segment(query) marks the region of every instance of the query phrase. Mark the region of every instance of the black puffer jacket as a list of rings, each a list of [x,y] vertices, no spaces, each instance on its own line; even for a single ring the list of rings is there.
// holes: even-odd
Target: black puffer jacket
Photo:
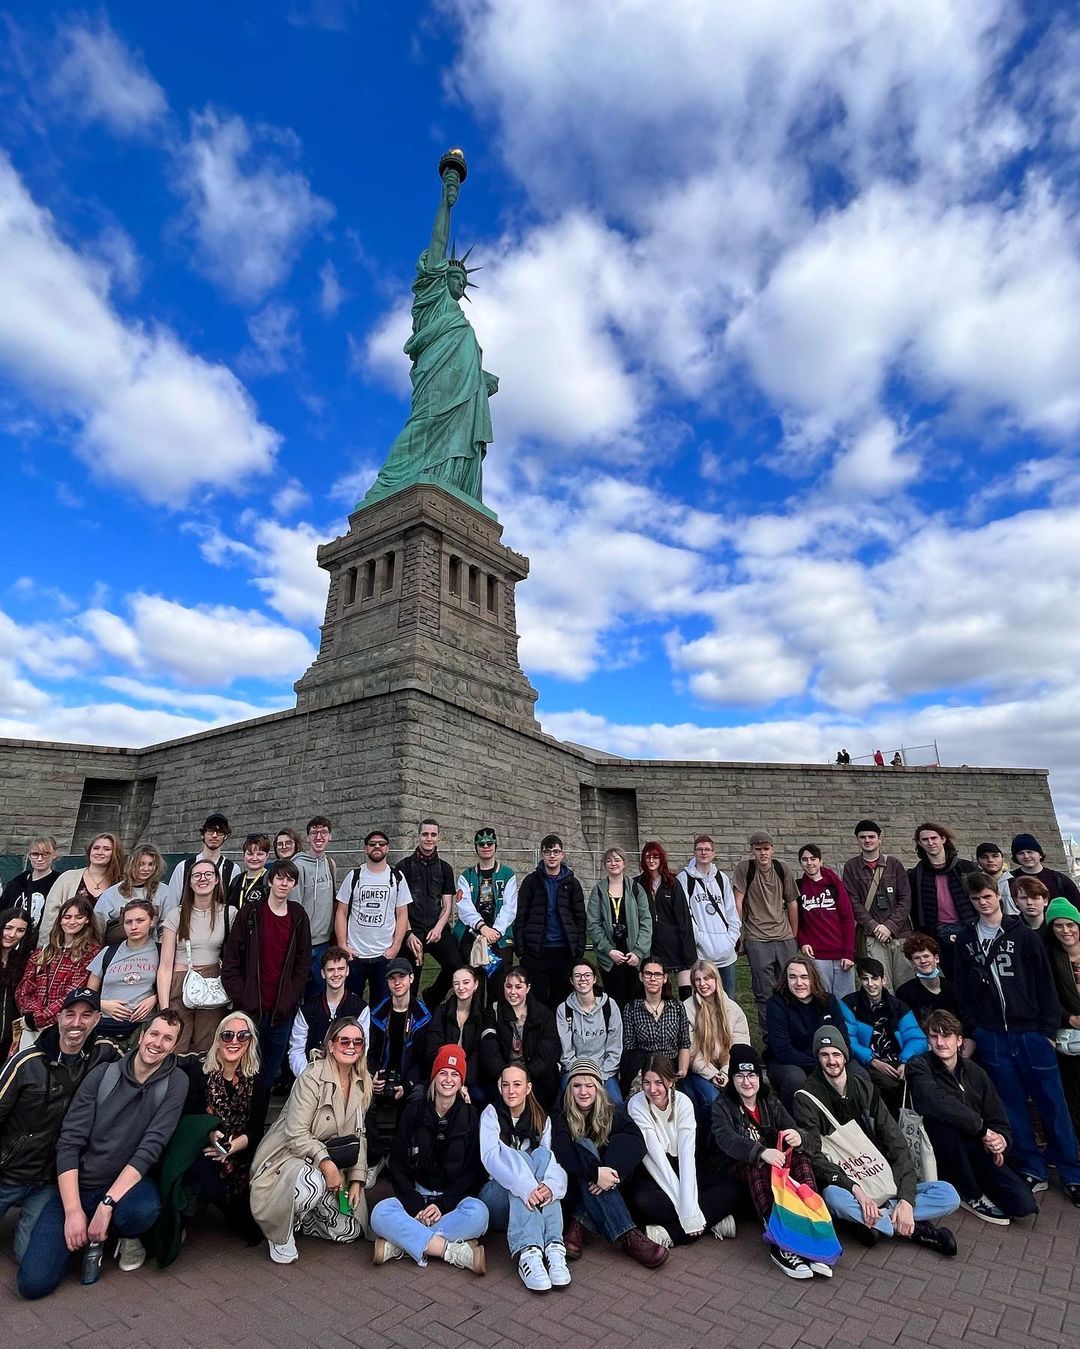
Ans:
[[[412,1217],[433,1202],[445,1213],[453,1209],[466,1197],[477,1192],[484,1179],[479,1147],[479,1120],[476,1110],[459,1095],[445,1116],[440,1119],[433,1103],[424,1091],[417,1091],[408,1101],[392,1143],[389,1161],[389,1171],[395,1195]],[[434,1198],[419,1191],[417,1185],[434,1192]]]
[[[924,850],[918,846],[919,863],[908,871],[911,894],[911,920],[916,931],[936,936],[940,926],[936,880],[937,873],[926,857]],[[977,869],[972,861],[961,858],[952,844],[946,844],[946,874],[950,894],[960,922],[973,922],[977,916],[964,885],[964,877]]]
[[[553,1013],[529,993],[526,1004],[526,1016],[522,1031],[522,1047],[521,1060],[527,1067],[538,1098],[547,1107],[552,1103],[554,1087],[558,1082],[561,1053],[561,1043]],[[493,1087],[504,1067],[513,1062],[514,1011],[505,1001],[497,1001],[489,1012],[489,1021],[482,1035],[483,1074]]]
[[[0,1073],[0,1185],[45,1184],[55,1176],[56,1145],[66,1112],[79,1086],[91,1068],[120,1058],[120,1048],[111,1041],[90,1036],[80,1054],[69,1064],[61,1061],[58,1028],[54,1025],[42,1032],[36,1044],[7,1061]]]
[[[524,878],[520,886],[517,913],[514,924],[514,944],[527,955],[539,955],[544,948],[547,925],[547,888],[542,864]],[[572,958],[577,960],[584,953],[586,942],[586,915],[584,894],[580,883],[570,868],[565,868],[559,880],[556,895],[557,910],[566,934]]]

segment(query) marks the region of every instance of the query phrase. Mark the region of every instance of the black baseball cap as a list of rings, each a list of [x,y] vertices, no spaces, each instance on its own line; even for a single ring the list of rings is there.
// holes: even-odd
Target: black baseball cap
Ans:
[[[61,1010],[65,1010],[80,1002],[85,1003],[94,1011],[100,1011],[99,994],[87,987],[79,987],[69,991],[63,1001]]]

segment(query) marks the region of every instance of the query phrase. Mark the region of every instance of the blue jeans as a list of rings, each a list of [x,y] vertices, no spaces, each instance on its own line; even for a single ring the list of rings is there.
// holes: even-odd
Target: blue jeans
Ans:
[[[328,941],[312,945],[310,975],[305,991],[305,997],[322,992],[324,985],[321,967],[323,956],[331,943]]]
[[[67,1247],[64,1233],[65,1213],[59,1192],[54,1190],[32,1231],[18,1274],[17,1288],[20,1295],[29,1300],[41,1298],[55,1290],[62,1281],[73,1256]],[[138,1237],[153,1225],[162,1208],[156,1184],[143,1178],[115,1206],[109,1229],[109,1238]],[[88,1221],[108,1191],[108,1185],[92,1189],[80,1188],[80,1199]]]
[[[530,1209],[517,1195],[513,1195],[492,1178],[484,1186],[479,1197],[489,1212],[489,1225],[492,1229],[507,1232],[510,1253],[513,1258],[528,1247],[546,1248],[550,1243],[563,1241],[563,1222],[561,1206],[557,1200],[536,1209]],[[545,1148],[538,1148],[530,1152],[520,1154],[530,1168],[539,1183],[551,1159],[551,1152]]]
[[[737,980],[737,960],[725,966],[719,968],[719,973],[721,985],[726,995],[732,999],[736,1000]]]
[[[370,989],[366,1000],[370,1008],[374,1008],[389,995],[385,974],[388,961],[384,956],[372,958],[358,958],[351,960],[346,988],[363,998],[365,985]],[[414,987],[414,992],[419,996],[419,984]]]
[[[719,1091],[713,1083],[691,1071],[677,1086],[693,1101],[699,1131],[708,1131],[711,1126],[711,1115],[712,1107],[719,1095]]]
[[[268,1093],[272,1090],[287,1051],[292,1025],[291,1019],[287,1019],[277,1026],[272,1026],[272,1014],[263,1014],[258,1020],[257,1026],[260,1057],[260,1067],[257,1079],[265,1088]]]
[[[371,1227],[375,1233],[403,1249],[421,1266],[428,1264],[424,1251],[433,1236],[441,1236],[448,1242],[480,1238],[486,1231],[489,1219],[488,1210],[479,1199],[468,1197],[462,1200],[455,1209],[443,1214],[434,1226],[429,1228],[408,1213],[396,1197],[380,1201],[371,1212]]]
[[[606,1079],[604,1084],[606,1092],[613,1103],[621,1105],[625,1103],[623,1094],[620,1088],[617,1076]],[[569,1081],[569,1073],[562,1073],[560,1079],[560,1091],[564,1093]]]
[[[975,1038],[981,1059],[1001,1098],[1014,1133],[1011,1158],[1022,1171],[1046,1180],[1049,1162],[1056,1166],[1063,1184],[1080,1184],[1080,1164],[1077,1160],[1078,1144],[1064,1095],[1054,1044],[1038,1032],[1009,1032],[975,1029]],[[1027,1104],[1028,1095],[1032,1099],[1043,1123],[1047,1142],[1045,1154],[1038,1149]]]
[[[619,1190],[615,1189],[593,1195],[584,1184],[580,1184],[573,1216],[591,1231],[598,1233],[613,1245],[636,1225]],[[589,1139],[580,1139],[576,1145],[590,1152],[602,1162],[598,1149]]]
[[[57,1192],[55,1184],[0,1184],[0,1220],[13,1206],[20,1205],[20,1214],[17,1222],[14,1239],[14,1254],[17,1262],[22,1262],[32,1230],[48,1199]]]
[[[915,1222],[934,1221],[955,1212],[959,1208],[960,1198],[954,1187],[946,1182],[918,1182],[913,1206]],[[832,1216],[858,1224],[863,1224],[862,1211],[853,1194],[838,1186],[827,1186],[821,1193]],[[880,1217],[874,1228],[882,1234],[891,1237],[894,1233],[892,1214],[898,1201],[893,1199],[879,1205]]]

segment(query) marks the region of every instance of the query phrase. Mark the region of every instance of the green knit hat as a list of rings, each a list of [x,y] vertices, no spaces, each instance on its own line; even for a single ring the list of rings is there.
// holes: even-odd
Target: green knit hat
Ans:
[[[1056,919],[1065,919],[1080,926],[1080,909],[1063,897],[1053,899],[1048,908],[1046,914],[1045,921],[1048,927]]]

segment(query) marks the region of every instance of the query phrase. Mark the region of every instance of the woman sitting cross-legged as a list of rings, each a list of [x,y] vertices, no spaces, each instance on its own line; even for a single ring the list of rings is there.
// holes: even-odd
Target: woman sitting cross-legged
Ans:
[[[749,1044],[731,1046],[729,1083],[714,1104],[712,1119],[713,1139],[720,1154],[727,1159],[730,1170],[745,1183],[761,1222],[767,1227],[773,1206],[770,1167],[783,1164],[785,1155],[775,1143],[781,1137],[784,1148],[793,1148],[789,1170],[794,1180],[816,1189],[810,1163],[800,1150],[802,1139],[779,1096],[765,1082],[761,1058]],[[811,1279],[814,1273],[831,1278],[831,1266],[805,1261],[791,1252],[769,1243],[771,1261],[790,1278]]]
[[[322,1051],[294,1083],[284,1109],[261,1142],[253,1159],[250,1191],[251,1213],[267,1238],[272,1261],[292,1264],[298,1257],[293,1231],[338,1242],[358,1240],[366,1226],[365,1182],[367,1171],[365,1116],[372,1100],[372,1086],[365,1059],[365,1038],[358,1019],[343,1016],[330,1025]]]
[[[629,1183],[628,1207],[644,1228],[647,1237],[663,1247],[693,1242],[709,1228],[718,1239],[735,1237],[734,1207],[742,1192],[734,1179],[722,1173],[700,1181],[696,1169],[696,1113],[688,1096],[675,1090],[676,1072],[673,1060],[663,1055],[651,1055],[644,1065],[641,1091],[630,1098],[626,1109],[645,1137],[646,1149],[644,1164],[635,1171]]]
[[[568,1260],[580,1257],[587,1231],[598,1233],[646,1268],[657,1268],[667,1260],[668,1251],[650,1239],[636,1227],[621,1191],[645,1156],[644,1137],[623,1106],[612,1102],[605,1090],[603,1072],[593,1060],[582,1058],[572,1064],[560,1114],[556,1117],[552,1138],[554,1154],[569,1177],[564,1209],[564,1243]]]
[[[491,1178],[479,1195],[489,1211],[491,1227],[507,1231],[509,1247],[526,1289],[540,1292],[568,1285],[572,1280],[566,1264],[561,1201],[566,1191],[567,1176],[551,1151],[551,1122],[534,1097],[527,1071],[518,1064],[505,1067],[498,1082],[499,1099],[485,1108],[480,1119],[480,1157]]]
[[[391,1147],[388,1169],[396,1197],[380,1201],[372,1210],[371,1225],[377,1237],[372,1258],[377,1266],[407,1254],[419,1265],[426,1266],[429,1255],[482,1276],[486,1271],[485,1251],[478,1239],[488,1230],[488,1210],[474,1195],[482,1183],[477,1111],[462,1095],[468,1067],[461,1047],[445,1044],[435,1055],[428,1092],[414,1093],[405,1107]]]

